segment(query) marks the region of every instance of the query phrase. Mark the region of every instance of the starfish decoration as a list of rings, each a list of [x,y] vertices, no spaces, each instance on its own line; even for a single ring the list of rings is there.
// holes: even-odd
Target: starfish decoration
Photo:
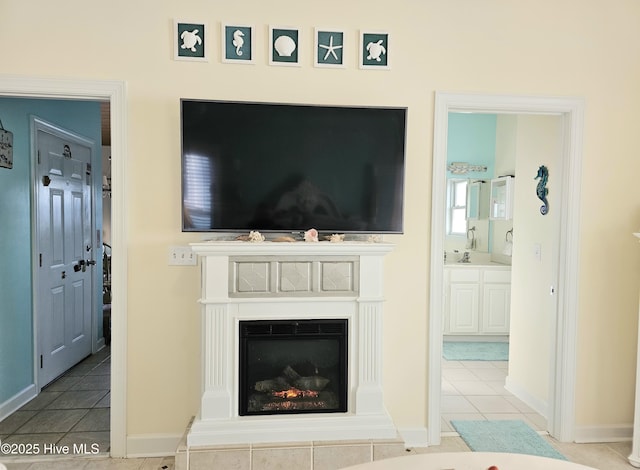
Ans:
[[[333,35],[330,35],[329,45],[326,45],[320,44],[319,47],[324,49],[327,51],[323,59],[325,62],[330,54],[334,57],[336,61],[339,61],[339,59],[335,51],[335,50],[340,49],[344,46],[340,45],[334,46],[333,43]]]

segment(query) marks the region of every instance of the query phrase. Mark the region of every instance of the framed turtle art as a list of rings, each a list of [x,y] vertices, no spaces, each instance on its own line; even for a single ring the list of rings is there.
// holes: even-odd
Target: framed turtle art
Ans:
[[[389,52],[390,34],[387,32],[361,32],[360,37],[360,62],[359,64],[361,69],[389,69],[390,65],[389,58]]]
[[[184,60],[207,61],[206,33],[207,29],[206,24],[201,22],[190,22],[174,20],[174,60]]]

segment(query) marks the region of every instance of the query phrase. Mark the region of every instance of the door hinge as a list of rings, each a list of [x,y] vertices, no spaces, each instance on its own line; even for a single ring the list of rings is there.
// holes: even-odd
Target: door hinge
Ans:
[[[40,355],[40,367],[42,370],[43,366],[43,355]]]
[[[37,153],[37,163],[40,164],[41,164],[41,157],[40,150],[38,150]]]
[[[42,253],[40,253],[39,256],[39,267],[42,267]]]

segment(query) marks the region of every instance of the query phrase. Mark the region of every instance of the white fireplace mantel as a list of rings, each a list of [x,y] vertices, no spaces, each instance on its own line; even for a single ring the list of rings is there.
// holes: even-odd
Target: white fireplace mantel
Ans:
[[[384,406],[382,373],[383,257],[394,249],[390,243],[344,242],[296,243],[216,241],[190,244],[202,261],[202,342],[201,347],[202,369],[201,407],[187,435],[188,447],[236,444],[331,440],[383,439],[396,437],[396,429]],[[311,413],[284,415],[240,416],[238,410],[238,386],[239,321],[248,320],[311,319],[339,319],[348,319],[348,394],[347,413]]]

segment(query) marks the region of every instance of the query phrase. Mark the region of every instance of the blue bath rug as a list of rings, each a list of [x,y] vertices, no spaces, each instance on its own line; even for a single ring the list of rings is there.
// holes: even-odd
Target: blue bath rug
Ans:
[[[446,360],[467,361],[507,361],[509,356],[509,342],[451,342],[445,341],[443,344],[443,356]]]
[[[451,420],[452,425],[471,450],[481,452],[495,452],[514,453],[532,455],[563,460],[568,459],[555,449],[534,430],[521,420],[470,421],[460,420]]]

